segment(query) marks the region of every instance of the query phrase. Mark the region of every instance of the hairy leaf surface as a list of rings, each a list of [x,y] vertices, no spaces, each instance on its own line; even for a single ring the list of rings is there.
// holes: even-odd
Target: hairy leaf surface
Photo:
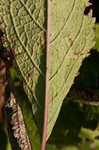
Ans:
[[[94,36],[93,29],[95,20],[92,16],[92,12],[88,13],[88,15],[84,15],[84,10],[89,4],[87,0],[51,0],[50,19],[50,48],[49,52],[50,58],[49,65],[50,63],[49,82],[49,87],[48,110],[47,140],[50,135],[53,127],[57,118],[64,98],[67,94],[80,67],[83,59],[87,56],[90,49],[94,44],[93,40]],[[0,16],[1,28],[5,34],[4,41],[4,45],[8,50],[12,50],[13,53],[20,72],[23,78],[24,84],[24,88],[31,103],[32,107],[32,111],[35,117],[35,119],[40,129],[42,128],[43,115],[44,109],[45,80],[45,74],[46,68],[45,69],[46,60],[46,55],[45,57],[46,50],[46,29],[47,31],[46,23],[48,18],[46,14],[47,8],[46,0],[0,0]]]

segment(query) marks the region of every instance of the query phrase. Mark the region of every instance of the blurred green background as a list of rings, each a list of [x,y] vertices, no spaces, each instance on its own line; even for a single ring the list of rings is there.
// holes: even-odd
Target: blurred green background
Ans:
[[[94,106],[86,104],[82,104],[79,102],[74,102],[71,100],[67,100],[65,99],[60,113],[53,130],[51,135],[47,143],[47,147],[46,150],[95,150],[99,150],[99,106]],[[99,16],[98,0],[90,0],[93,4],[94,5],[90,7],[93,9],[93,14],[96,18],[96,38],[95,36],[96,43],[95,47],[91,50],[90,54],[83,62],[81,67],[79,71],[80,72],[79,76],[76,77],[75,82],[75,86],[82,88],[90,89],[90,90],[99,92],[99,19],[98,14]],[[7,127],[5,121],[3,121],[0,125],[0,150],[11,150],[10,144],[8,138],[7,131]],[[14,73],[12,68],[11,75],[13,79],[15,74],[16,77],[16,73]],[[89,10],[91,8],[88,8],[88,12]]]

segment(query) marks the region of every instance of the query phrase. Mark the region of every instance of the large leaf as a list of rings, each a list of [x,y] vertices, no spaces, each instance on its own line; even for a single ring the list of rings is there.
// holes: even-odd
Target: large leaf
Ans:
[[[48,18],[50,21],[50,38],[49,53],[50,58],[49,63],[50,67],[49,74],[49,87],[48,110],[47,138],[47,140],[50,135],[53,127],[57,118],[64,98],[67,94],[80,67],[83,59],[87,56],[90,49],[94,44],[93,39],[94,35],[93,30],[95,19],[92,19],[92,12],[88,13],[88,15],[84,14],[85,9],[89,4],[87,0],[52,0],[50,4],[50,15],[47,19],[47,7],[46,0],[0,0],[0,15],[1,29],[4,31],[5,35],[3,39],[4,45],[8,50],[11,49],[15,57],[16,62],[19,68],[19,70],[24,80],[24,87],[32,106],[32,110],[39,128],[42,128],[43,115],[44,109],[45,82],[45,78],[46,66],[45,68],[46,60],[46,45],[47,47],[46,40],[46,30],[49,30],[46,26]]]

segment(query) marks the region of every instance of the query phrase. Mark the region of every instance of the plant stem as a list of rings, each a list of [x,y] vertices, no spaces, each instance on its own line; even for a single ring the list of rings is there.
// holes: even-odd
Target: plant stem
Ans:
[[[50,0],[47,0],[47,25],[46,40],[46,72],[45,87],[45,104],[44,109],[45,107],[44,112],[44,119],[43,134],[42,139],[41,150],[45,150],[46,144],[47,129],[48,115],[48,100],[49,86],[49,47],[50,39],[49,41],[50,35]]]

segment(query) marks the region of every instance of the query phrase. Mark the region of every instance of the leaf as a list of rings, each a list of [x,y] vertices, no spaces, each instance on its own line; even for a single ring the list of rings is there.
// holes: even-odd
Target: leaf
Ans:
[[[95,47],[99,52],[99,24],[97,22],[96,27],[96,33],[95,37],[96,43]]]
[[[98,131],[99,127],[96,128],[96,129],[92,131],[92,130],[84,128],[81,129],[81,132],[79,136],[83,139],[82,145],[81,143],[79,146],[79,148],[80,150],[84,149],[88,150],[92,149],[97,150],[99,147],[99,140],[98,139],[99,135]]]
[[[87,0],[60,0],[62,1],[54,0],[50,1],[50,16],[47,17],[46,12],[47,14],[47,5],[45,0],[0,0],[0,14],[1,30],[5,32],[4,40],[4,45],[8,50],[11,49],[13,53],[20,72],[23,78],[24,83],[24,87],[32,106],[32,110],[36,121],[40,129],[42,129],[43,120],[45,89],[46,55],[46,30],[48,30],[46,26],[48,18],[50,21],[50,43],[49,48],[50,46],[49,52],[50,58],[49,63],[50,67],[49,74],[49,87],[48,110],[47,138],[47,140],[50,135],[58,115],[64,98],[67,94],[71,86],[84,58],[88,55],[89,50],[91,49],[94,44],[93,40],[94,36],[94,32],[93,29],[95,20],[92,16],[92,11],[87,14],[89,15],[84,15],[84,11],[86,7],[90,5]]]

